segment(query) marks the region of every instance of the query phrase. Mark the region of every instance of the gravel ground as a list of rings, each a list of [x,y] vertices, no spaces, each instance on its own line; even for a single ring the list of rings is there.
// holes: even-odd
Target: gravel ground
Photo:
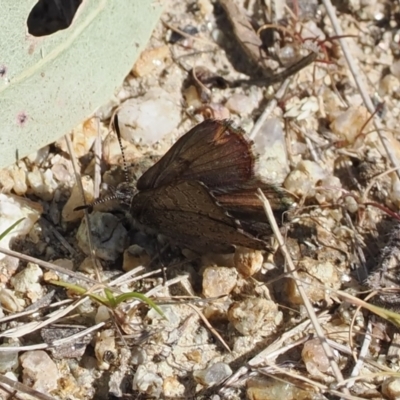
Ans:
[[[186,399],[319,399],[323,398],[396,399],[400,397],[399,380],[394,374],[399,366],[397,316],[373,307],[397,312],[399,218],[396,214],[400,203],[398,122],[400,91],[399,3],[394,1],[342,1],[335,3],[337,22],[329,15],[329,1],[287,1],[287,7],[272,8],[259,2],[190,0],[169,3],[147,47],[116,95],[94,116],[75,129],[67,142],[64,138],[0,172],[0,232],[24,218],[1,242],[2,248],[13,248],[0,263],[0,398],[78,399],[149,398]],[[231,119],[233,126],[240,126],[255,143],[245,151],[257,155],[256,174],[272,188],[281,187],[292,194],[295,202],[287,213],[275,213],[282,228],[267,240],[270,252],[237,248],[234,254],[205,253],[200,237],[184,246],[136,225],[123,201],[108,200],[90,210],[90,232],[84,212],[73,210],[82,203],[82,189],[89,204],[96,198],[111,196],[124,179],[122,154],[110,121],[117,111],[131,185],[160,158],[181,136],[206,118]],[[82,178],[80,186],[75,183],[74,163]],[[172,238],[180,228],[170,224]],[[147,200],[158,204],[157,192]],[[138,301],[138,292],[151,300]],[[188,228],[204,232],[189,221]],[[269,195],[273,209],[279,207]],[[98,260],[90,256],[94,247]],[[90,298],[80,296],[89,289]]]

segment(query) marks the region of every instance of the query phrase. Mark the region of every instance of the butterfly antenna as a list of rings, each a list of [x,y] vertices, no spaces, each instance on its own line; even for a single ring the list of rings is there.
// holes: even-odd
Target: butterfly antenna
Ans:
[[[111,195],[106,197],[97,199],[91,203],[89,204],[79,206],[75,208],[74,207],[74,211],[84,210],[85,209],[92,210],[94,206],[110,201],[115,200],[120,200],[122,196],[117,193],[115,193]]]
[[[130,182],[126,159],[124,151],[122,144],[121,136],[119,126],[118,116],[119,115],[115,114],[113,123],[115,132],[116,132],[121,152],[123,164],[123,169],[125,178],[125,182],[128,183]]]

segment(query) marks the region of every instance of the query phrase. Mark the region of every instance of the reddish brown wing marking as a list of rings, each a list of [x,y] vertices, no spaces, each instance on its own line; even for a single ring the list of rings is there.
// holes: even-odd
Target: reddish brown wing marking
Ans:
[[[251,149],[251,142],[246,139],[242,130],[232,128],[229,121],[206,120],[192,129],[178,140],[165,155],[138,180],[137,186],[138,190],[146,190],[168,185],[175,181],[185,180],[200,181],[210,188],[229,186],[234,186],[246,181],[253,176],[255,158]]]
[[[277,210],[285,211],[293,204],[294,198],[286,191],[280,187],[272,184],[267,184],[257,180],[253,180],[239,187],[231,188],[216,189],[212,191],[218,203],[228,211],[233,211],[255,213],[265,217],[265,212],[262,203],[258,197],[257,193],[257,189],[260,188],[268,199],[273,210],[279,211]]]
[[[228,253],[234,250],[233,245],[237,245],[261,250],[266,248],[266,243],[240,230],[234,219],[228,216],[222,208],[218,206],[210,193],[202,183],[194,181],[182,181],[151,190],[140,192],[134,197],[131,208],[132,215],[139,223],[170,238],[176,243],[198,251],[202,250],[210,252]]]

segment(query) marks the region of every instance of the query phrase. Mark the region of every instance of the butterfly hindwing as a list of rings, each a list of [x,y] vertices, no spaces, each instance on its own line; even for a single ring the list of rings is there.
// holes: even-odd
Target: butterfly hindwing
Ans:
[[[219,206],[206,187],[201,182],[193,181],[182,181],[163,186],[155,189],[140,192],[132,199],[131,214],[138,223],[170,238],[177,243],[196,250],[202,249],[211,252],[227,253],[233,251],[235,245],[257,249],[265,249],[266,243],[249,234],[242,231],[236,220],[228,215],[223,208]]]

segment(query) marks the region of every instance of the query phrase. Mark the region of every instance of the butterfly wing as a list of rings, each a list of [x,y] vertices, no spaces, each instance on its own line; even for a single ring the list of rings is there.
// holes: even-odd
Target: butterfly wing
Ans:
[[[137,183],[138,190],[145,190],[158,188],[178,180],[200,181],[210,188],[222,186],[233,186],[246,181],[252,177],[253,173],[255,158],[251,149],[251,142],[244,136],[244,132],[239,129],[234,129],[229,121],[205,120],[181,137],[157,163],[143,174]]]
[[[162,186],[158,188],[141,192],[134,197],[131,207],[131,213],[134,219],[142,226],[171,238],[174,242],[192,249],[209,252],[225,253],[234,252],[234,245],[258,249],[266,249],[266,243],[242,231],[236,220],[227,215],[223,208],[218,205],[208,190],[202,183],[195,181],[182,181],[173,184]]]
[[[282,188],[272,184],[267,184],[257,180],[254,180],[235,188],[216,189],[211,192],[220,206],[231,216],[240,222],[240,225],[244,231],[257,237],[263,237],[272,235],[272,230],[267,219],[263,205],[257,194],[257,189],[260,188],[268,199],[273,210],[275,218],[279,223],[282,221],[284,212],[291,208],[294,202],[294,198]]]
[[[255,179],[236,187],[226,187],[212,190],[212,192],[219,204],[229,212],[246,212],[260,216],[265,216],[265,212],[262,203],[258,197],[257,192],[258,188],[260,188],[268,199],[273,210],[284,211],[290,208],[294,202],[294,197],[282,188],[276,185],[266,183]]]

